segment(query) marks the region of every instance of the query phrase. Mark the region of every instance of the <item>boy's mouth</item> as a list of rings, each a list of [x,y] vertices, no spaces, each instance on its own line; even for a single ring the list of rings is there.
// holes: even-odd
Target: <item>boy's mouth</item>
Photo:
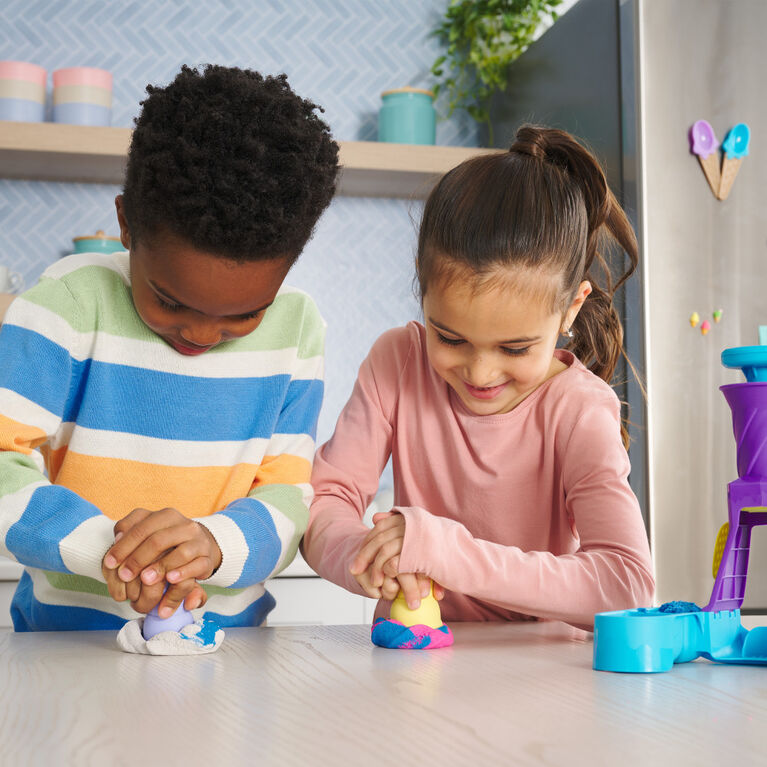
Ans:
[[[212,346],[200,347],[191,347],[183,345],[171,339],[166,339],[169,344],[178,352],[181,354],[189,356],[195,356],[203,353],[212,348]]]

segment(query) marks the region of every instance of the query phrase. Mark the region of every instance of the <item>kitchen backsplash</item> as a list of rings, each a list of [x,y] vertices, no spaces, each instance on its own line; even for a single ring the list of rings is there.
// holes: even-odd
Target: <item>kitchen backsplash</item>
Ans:
[[[429,67],[438,54],[437,42],[428,35],[445,8],[446,0],[388,0],[379,3],[362,0],[212,0],[206,3],[158,3],[148,0],[120,3],[99,1],[63,0],[30,5],[26,0],[5,0],[0,15],[0,58],[30,61],[51,70],[67,66],[96,66],[114,73],[113,126],[130,127],[147,83],[165,84],[183,64],[198,65],[210,62],[247,67],[267,73],[286,72],[295,91],[322,104],[335,138],[342,140],[375,140],[381,91],[400,86],[430,87]],[[326,400],[320,422],[319,439],[329,438],[337,416],[351,390],[358,366],[375,338],[387,328],[419,316],[412,290],[412,262],[420,203],[401,200],[337,197],[287,281],[311,292],[328,323]],[[71,237],[103,230],[108,234],[117,234],[113,201],[119,186],[0,180],[0,262],[24,274],[27,285],[32,285],[44,268],[71,249]],[[472,121],[457,115],[437,123],[438,144],[476,145],[478,135]]]

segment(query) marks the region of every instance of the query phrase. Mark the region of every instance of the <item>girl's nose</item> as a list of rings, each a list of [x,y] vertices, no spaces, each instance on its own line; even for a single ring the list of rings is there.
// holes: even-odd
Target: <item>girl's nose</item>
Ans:
[[[476,357],[468,364],[466,372],[466,379],[469,384],[478,388],[490,386],[496,383],[498,379],[498,372],[495,368],[490,360],[482,357]]]

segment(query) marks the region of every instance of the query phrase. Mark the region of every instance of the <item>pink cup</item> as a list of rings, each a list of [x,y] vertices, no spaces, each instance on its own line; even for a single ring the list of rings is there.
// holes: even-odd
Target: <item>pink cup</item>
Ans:
[[[111,72],[102,69],[87,67],[72,67],[55,70],[52,75],[54,88],[61,86],[78,86],[78,85],[99,87],[108,90],[112,91],[112,76]]]

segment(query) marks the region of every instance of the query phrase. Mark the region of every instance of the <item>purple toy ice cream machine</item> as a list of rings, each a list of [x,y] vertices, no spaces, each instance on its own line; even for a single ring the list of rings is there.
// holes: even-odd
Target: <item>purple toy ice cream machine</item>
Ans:
[[[703,609],[689,602],[671,602],[656,608],[644,608],[596,614],[595,618],[593,667],[598,670],[626,672],[654,672],[668,670],[676,663],[693,660],[698,657],[729,664],[767,665],[767,626],[746,630],[740,623],[740,610],[745,594],[752,527],[767,524],[767,346],[748,346],[724,350],[721,361],[725,367],[742,369],[747,382],[722,386],[721,390],[731,410],[736,444],[738,478],[728,484],[728,522],[723,526],[717,539],[714,559],[718,564],[710,600]]]

